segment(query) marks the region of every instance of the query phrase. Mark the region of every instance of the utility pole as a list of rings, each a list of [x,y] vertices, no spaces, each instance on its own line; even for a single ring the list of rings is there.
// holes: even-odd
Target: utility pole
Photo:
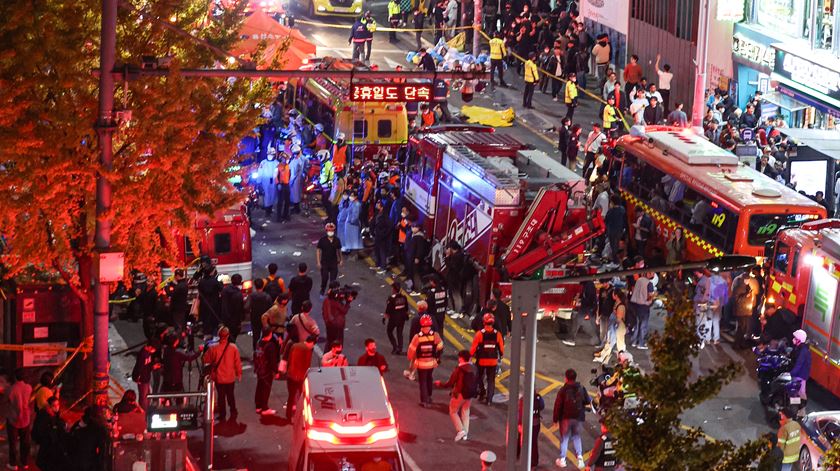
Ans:
[[[473,32],[472,54],[477,58],[480,52],[481,36],[480,32],[483,24],[483,0],[474,0],[474,5],[473,26],[475,29]]]
[[[693,102],[692,107],[692,127],[702,129],[702,124],[705,111],[705,95],[707,75],[708,50],[710,19],[710,0],[701,0],[699,5],[697,41],[696,40],[697,48],[695,60],[697,71],[695,78]]]
[[[99,140],[101,169],[97,174],[96,189],[95,258],[93,297],[94,301],[93,328],[93,403],[97,405],[107,405],[109,377],[109,341],[108,337],[109,321],[109,297],[108,286],[100,281],[100,265],[97,260],[100,254],[108,252],[110,248],[111,226],[111,184],[103,173],[112,171],[113,149],[113,135],[116,129],[116,124],[113,113],[114,103],[114,76],[110,73],[101,73],[99,77],[99,116],[95,126]],[[116,46],[117,0],[102,0],[102,9],[100,51],[100,69],[109,72],[113,71],[115,62]]]

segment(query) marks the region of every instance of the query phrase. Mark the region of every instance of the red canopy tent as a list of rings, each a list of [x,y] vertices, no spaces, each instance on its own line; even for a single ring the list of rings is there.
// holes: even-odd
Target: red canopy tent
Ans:
[[[257,68],[267,68],[279,53],[283,55],[279,59],[283,69],[297,69],[302,65],[304,58],[316,55],[316,46],[307,40],[298,30],[282,25],[267,14],[261,11],[255,11],[247,17],[239,33],[240,40],[230,52],[235,56],[246,57],[250,58],[258,48],[260,42],[265,41],[267,46]],[[288,50],[283,51],[282,44],[289,42]]]

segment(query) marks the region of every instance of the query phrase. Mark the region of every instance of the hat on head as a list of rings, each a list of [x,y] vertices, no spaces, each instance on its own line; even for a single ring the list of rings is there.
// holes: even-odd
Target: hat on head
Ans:
[[[804,330],[800,329],[796,330],[793,334],[793,338],[797,340],[802,343],[806,342],[807,340],[807,334]]]
[[[339,140],[345,139],[346,136],[345,135],[343,132],[339,132],[336,136],[336,139]]]
[[[496,457],[495,453],[489,450],[484,450],[480,455],[480,460],[485,463],[491,464],[495,462],[497,458]]]
[[[291,152],[294,153],[300,153],[301,151],[301,146],[296,144],[291,147]]]
[[[314,128],[315,128],[316,131],[321,132],[325,129],[324,128],[323,124],[317,123],[319,124],[316,124]]]

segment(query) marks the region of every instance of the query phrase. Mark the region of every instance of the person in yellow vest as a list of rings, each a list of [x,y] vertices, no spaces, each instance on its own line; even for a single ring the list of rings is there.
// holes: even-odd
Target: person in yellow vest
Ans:
[[[792,419],[792,413],[786,409],[780,410],[780,427],[778,431],[778,446],[783,450],[783,457],[781,471],[791,471],[794,464],[798,461],[801,444],[801,429],[800,425],[797,421]]]
[[[507,54],[507,52],[501,32],[496,32],[493,39],[490,40],[490,59],[491,63],[490,68],[490,79],[491,90],[495,89],[495,82],[493,78],[494,71],[497,71],[500,85],[505,88],[508,86],[504,79],[504,58]]]
[[[535,62],[536,56],[536,52],[530,52],[527,60],[524,65],[524,73],[525,87],[523,95],[523,108],[533,109],[532,102],[535,86],[539,80],[539,73],[538,68]]]
[[[578,104],[578,91],[576,81],[576,74],[573,72],[569,74],[565,89],[564,102],[567,108],[566,117],[573,121],[574,111]]]
[[[402,17],[402,13],[400,5],[397,0],[390,0],[387,7],[390,25],[393,31],[389,31],[389,42],[394,43],[398,41],[396,33],[393,29],[398,28]]]
[[[290,185],[290,170],[288,162],[288,155],[281,153],[281,157],[279,163],[277,171],[276,181],[278,185],[279,194],[278,196],[276,222],[288,222],[290,219],[291,196]]]
[[[615,97],[611,94],[607,99],[607,104],[605,104],[602,112],[603,128],[609,137],[614,137],[616,130],[617,132],[618,122],[617,112],[615,106]]]

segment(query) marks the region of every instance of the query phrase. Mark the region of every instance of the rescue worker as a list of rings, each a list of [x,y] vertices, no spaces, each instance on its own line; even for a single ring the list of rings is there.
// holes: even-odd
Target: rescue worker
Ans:
[[[401,284],[395,281],[392,285],[392,293],[388,298],[382,320],[386,327],[387,334],[392,347],[391,354],[400,355],[403,353],[404,327],[408,317],[408,300],[401,292]]]
[[[395,231],[397,239],[396,251],[393,253],[395,260],[395,265],[401,262],[403,257],[405,244],[407,240],[410,231],[409,212],[407,208],[401,208],[400,217],[396,224],[396,231]]]
[[[539,72],[535,62],[536,56],[536,52],[530,52],[527,60],[524,65],[524,74],[525,88],[523,94],[523,108],[533,109],[532,102],[535,86],[539,81]]]
[[[329,199],[331,192],[331,188],[334,177],[334,167],[330,156],[330,152],[326,150],[323,150],[318,152],[321,167],[319,175],[319,184],[321,189],[322,203],[328,215],[330,214]]]
[[[793,414],[787,409],[780,410],[780,427],[778,431],[778,444],[783,451],[783,457],[781,471],[791,471],[794,464],[799,460],[799,453],[801,446],[801,425],[795,420],[793,420]]]
[[[600,424],[600,434],[597,438],[590,453],[589,458],[586,464],[585,471],[606,471],[615,469],[618,463],[616,455],[615,444],[614,440],[609,431],[606,422],[602,420]]]
[[[567,108],[566,117],[573,121],[575,108],[578,106],[578,91],[576,81],[576,74],[573,72],[569,74],[565,89],[564,98],[564,102]]]
[[[417,370],[417,374],[420,391],[420,407],[429,408],[432,404],[433,374],[434,370],[439,364],[443,348],[443,343],[439,334],[432,330],[433,320],[426,314],[420,317],[420,332],[412,338],[407,354],[409,361],[414,363]]]
[[[491,90],[495,90],[495,82],[493,78],[494,71],[497,71],[500,85],[506,89],[508,86],[504,79],[504,59],[507,55],[505,44],[502,38],[502,33],[497,31],[489,42],[490,48],[490,57],[491,61],[490,70],[490,79]]]
[[[495,387],[496,371],[498,366],[499,358],[504,355],[504,345],[502,336],[493,326],[495,319],[492,314],[488,313],[483,316],[484,328],[478,332],[474,337],[470,351],[471,355],[476,358],[478,369],[478,385],[479,393],[478,400],[485,405],[491,403],[495,393]]]
[[[285,154],[281,154],[278,165],[276,179],[278,187],[277,209],[276,222],[289,222],[291,200],[291,190],[290,186],[291,174],[290,168]]]
[[[364,50],[368,34],[368,30],[363,17],[361,17],[355,21],[350,30],[350,36],[348,39],[348,44],[352,44],[352,61],[360,60],[364,60],[365,54]]]
[[[365,40],[366,48],[366,53],[364,58],[365,62],[369,62],[372,50],[373,33],[376,31],[377,25],[375,20],[372,16],[371,10],[365,12],[364,18],[362,21],[365,26],[366,30]]]
[[[302,199],[302,194],[306,178],[304,171],[305,166],[299,145],[292,145],[292,156],[288,164],[290,176],[290,184],[289,182],[291,211],[292,214],[300,214],[300,203]]]
[[[257,172],[258,178],[258,182],[263,192],[263,207],[267,218],[270,218],[274,206],[277,198],[277,187],[275,181],[277,173],[278,163],[276,160],[276,152],[274,148],[269,148],[266,160],[260,162]]]
[[[387,7],[389,19],[390,26],[392,29],[389,33],[389,42],[394,43],[398,42],[395,29],[399,27],[402,16],[402,12],[400,4],[397,0],[390,0]]]
[[[607,102],[604,106],[602,114],[603,128],[609,138],[614,138],[618,129],[618,122],[617,111],[615,107],[615,98],[612,94],[607,97]]]
[[[481,471],[492,471],[492,466],[496,460],[496,456],[494,452],[487,450],[480,453],[480,457],[482,468],[481,466]]]

